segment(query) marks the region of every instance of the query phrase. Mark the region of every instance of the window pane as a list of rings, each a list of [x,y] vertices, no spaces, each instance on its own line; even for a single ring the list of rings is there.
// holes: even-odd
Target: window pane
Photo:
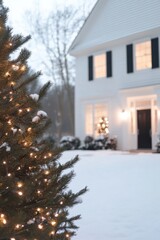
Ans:
[[[108,121],[107,110],[106,104],[102,103],[103,104],[99,103],[101,104],[90,104],[86,105],[85,112],[85,134],[88,135],[96,137],[100,135],[99,130],[99,123],[103,117],[106,122]],[[107,131],[108,131],[108,129],[106,129]],[[106,132],[106,133],[107,134],[108,132]]]
[[[147,41],[142,43],[136,44],[135,50],[136,52],[135,51],[136,61],[136,69],[139,70],[151,68],[152,64],[151,63],[151,41]]]
[[[91,135],[92,137],[93,133],[93,105],[87,105],[86,107],[85,122],[85,131],[86,135]]]
[[[94,76],[95,80],[97,78],[101,78],[106,77],[106,56],[105,54],[101,54],[101,55],[94,56]]]

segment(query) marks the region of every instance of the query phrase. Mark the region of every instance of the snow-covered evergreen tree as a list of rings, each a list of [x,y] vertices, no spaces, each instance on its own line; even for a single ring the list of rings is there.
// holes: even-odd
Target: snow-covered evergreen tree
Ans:
[[[0,239],[11,240],[46,240],[50,239],[59,240],[65,240],[70,239],[75,234],[77,227],[74,221],[80,218],[80,216],[70,216],[69,211],[70,207],[78,203],[82,194],[86,192],[86,188],[82,189],[77,194],[68,189],[68,185],[74,175],[74,171],[67,171],[78,161],[78,157],[61,165],[60,160],[60,153],[47,141],[40,141],[42,134],[45,130],[49,122],[47,114],[40,109],[39,99],[42,97],[46,86],[40,91],[39,95],[34,93],[29,95],[26,90],[26,84],[38,78],[41,73],[29,74],[29,68],[27,62],[30,55],[29,51],[20,47],[31,38],[12,34],[12,29],[6,25],[8,9],[3,6],[2,0],[0,0],[0,157]],[[19,53],[16,58],[14,53],[19,49]]]

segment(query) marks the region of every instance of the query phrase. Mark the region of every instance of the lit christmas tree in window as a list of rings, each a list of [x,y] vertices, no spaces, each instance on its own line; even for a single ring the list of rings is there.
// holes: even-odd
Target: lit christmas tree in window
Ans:
[[[109,133],[109,128],[108,130],[109,126],[109,122],[107,117],[101,117],[99,120],[98,125],[97,123],[97,128],[98,134],[103,135],[108,135]]]

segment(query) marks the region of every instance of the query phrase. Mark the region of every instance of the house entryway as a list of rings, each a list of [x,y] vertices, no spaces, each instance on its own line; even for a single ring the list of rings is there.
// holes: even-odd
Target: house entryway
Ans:
[[[151,129],[151,109],[145,109],[143,110],[137,110],[137,131],[138,137],[137,135],[138,145],[138,149],[151,149],[152,147]]]

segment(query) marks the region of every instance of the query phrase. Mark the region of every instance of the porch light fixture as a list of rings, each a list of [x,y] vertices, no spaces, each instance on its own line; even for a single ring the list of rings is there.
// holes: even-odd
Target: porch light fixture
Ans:
[[[121,114],[122,121],[123,120],[127,120],[128,116],[128,114],[126,110],[124,109],[122,109]]]

